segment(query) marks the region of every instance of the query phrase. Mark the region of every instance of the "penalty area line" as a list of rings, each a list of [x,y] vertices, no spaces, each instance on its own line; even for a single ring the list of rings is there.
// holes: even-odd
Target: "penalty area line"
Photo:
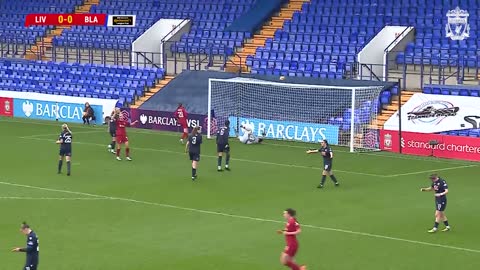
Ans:
[[[284,224],[284,221],[239,215],[213,211],[173,205],[153,202],[144,201],[133,199],[118,197],[114,197],[89,193],[57,189],[35,186],[0,181],[0,185],[3,185],[33,189],[69,194],[75,194],[81,196],[88,196],[94,198],[114,200],[144,205],[154,206],[162,208],[167,208],[204,214],[220,216],[239,219],[278,224]],[[306,224],[302,224],[303,227],[325,231],[329,231],[372,238],[408,243],[416,245],[420,245],[466,252],[480,254],[480,250],[460,247],[413,240],[375,234],[363,232],[354,231],[343,229],[327,227]]]
[[[323,169],[318,167],[290,164],[270,162],[257,160],[253,160],[237,158],[232,158],[231,160],[243,162],[260,164],[276,166],[304,169],[323,170]],[[131,147],[132,150],[148,151],[165,153],[174,154],[185,156],[184,152],[175,151],[163,149],[147,148]],[[358,172],[342,170],[334,170],[337,172],[348,174],[356,175],[360,175],[374,177],[385,177],[385,175],[374,174]],[[105,147],[105,145],[96,143],[80,142],[75,141],[74,144],[88,145]],[[51,140],[41,138],[33,137],[19,137],[22,139],[34,140],[43,141],[49,141]],[[202,157],[213,158],[217,158],[217,156],[207,155],[202,155]]]
[[[478,165],[472,165],[459,166],[443,168],[420,171],[406,173],[387,175],[383,177],[390,178],[404,176],[414,175],[428,173],[433,173],[437,172],[444,171],[454,170],[467,168],[478,167]]]
[[[426,162],[448,164],[470,164],[473,162],[456,160],[438,159],[427,157],[422,157],[403,155],[392,155],[388,153],[382,154],[382,152],[365,152],[361,153],[354,153],[359,155],[374,156],[383,158],[396,159],[409,160]],[[150,129],[133,128],[128,131],[135,134],[142,134],[163,136],[174,137],[178,137],[178,134],[171,132],[154,130]],[[57,126],[59,125],[51,122],[39,122],[19,120],[15,120],[12,118],[0,118],[0,122],[23,124],[28,124],[46,126]],[[269,141],[264,143],[266,145],[280,147],[293,148],[304,149],[302,150],[308,149],[312,145],[306,146],[284,144],[272,142]],[[77,124],[74,129],[96,129],[99,133],[103,132],[107,133],[107,131],[102,129],[102,125],[97,125],[96,127],[88,126],[84,126]],[[350,151],[340,150],[336,150],[336,152],[346,153],[350,153]],[[24,137],[32,137],[30,136],[26,136],[20,138],[28,139]],[[59,135],[57,134],[53,134],[50,136]],[[89,134],[89,131],[84,132]]]

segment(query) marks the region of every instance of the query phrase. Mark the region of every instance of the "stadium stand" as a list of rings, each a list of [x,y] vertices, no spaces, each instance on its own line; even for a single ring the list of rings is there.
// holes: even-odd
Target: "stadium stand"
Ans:
[[[478,49],[480,46],[480,41],[477,37],[477,32],[480,26],[480,17],[479,2],[474,0],[454,1],[422,1],[418,5],[404,6],[395,10],[394,15],[406,17],[402,23],[406,23],[407,18],[408,24],[416,27],[416,38],[414,42],[408,44],[405,52],[397,54],[397,63],[402,64],[413,64],[417,65],[422,64],[440,66],[451,66],[464,65],[471,68],[475,68],[480,66],[480,61]],[[468,39],[459,41],[446,38],[444,29],[448,18],[444,15],[458,5],[459,6],[474,12],[469,12],[469,24],[470,30]]]
[[[8,60],[0,60],[0,88],[4,90],[41,93],[47,94],[97,98],[106,99],[118,99],[122,105],[127,105],[135,102],[136,99],[144,95],[146,90],[154,86],[156,82],[164,77],[164,72],[162,69],[150,68],[139,69],[141,68],[118,66],[105,66],[90,64],[83,65],[40,61]]]
[[[476,86],[456,85],[425,85],[423,88],[423,93],[428,94],[444,95],[465,96],[479,97],[480,87]]]
[[[2,57],[11,57],[18,54],[25,55],[28,46],[34,45],[39,37],[45,36],[48,30],[54,28],[51,26],[42,26],[24,27],[25,16],[30,13],[72,13],[77,5],[81,4],[83,0],[48,0],[42,1],[28,0],[22,1],[8,0],[0,1],[0,42],[2,46],[6,46],[6,50],[2,50]]]
[[[126,50],[130,48],[131,43],[147,29],[161,18],[184,19],[192,19],[192,27],[190,33],[183,36],[180,42],[174,46],[174,51],[194,53],[211,48],[213,54],[232,54],[234,46],[241,46],[244,39],[249,34],[242,32],[228,32],[222,31],[239,16],[251,8],[255,0],[242,0],[233,2],[226,0],[215,0],[187,1],[174,1],[158,0],[154,1],[140,0],[102,0],[99,5],[93,5],[90,11],[92,13],[121,14],[132,14],[137,15],[137,23],[135,28],[109,28],[101,29],[97,27],[75,26],[62,32],[61,36],[54,38],[54,44],[58,46],[72,46],[101,49],[113,49]]]
[[[477,48],[480,44],[476,37],[476,31],[480,22],[478,18],[478,1],[472,0],[459,1],[441,0],[421,0],[417,1],[403,0],[399,1],[353,0],[325,1],[314,0],[309,3],[303,3],[301,11],[294,13],[292,20],[286,20],[282,29],[276,31],[274,37],[266,40],[265,46],[258,48],[254,54],[248,56],[245,63],[250,68],[252,73],[329,78],[341,78],[344,72],[352,68],[357,54],[370,39],[386,25],[393,25],[414,26],[417,30],[416,42],[408,45],[405,53],[399,53],[397,57],[397,64],[424,64],[457,66],[459,57],[463,57],[469,67],[480,67],[480,60]],[[470,38],[466,41],[456,42],[444,37],[444,29],[447,22],[445,14],[457,5],[461,5],[477,12],[470,14]]]
[[[137,28],[105,28],[77,26],[63,28],[51,39],[55,46],[79,49],[83,48],[94,49],[129,50],[132,41],[160,18],[192,19],[191,31],[172,46],[173,51],[179,53],[200,53],[208,48],[212,54],[232,54],[234,49],[241,47],[246,42],[242,54],[255,53],[243,59],[253,74],[266,75],[339,79],[354,65],[357,53],[384,25],[412,25],[418,28],[416,44],[408,44],[405,54],[399,54],[398,63],[406,63],[407,52],[419,52],[418,46],[435,49],[439,38],[442,49],[440,53],[449,57],[455,52],[464,52],[473,58],[478,43],[475,32],[478,24],[477,13],[471,13],[471,37],[468,41],[455,43],[439,37],[446,22],[444,14],[455,4],[468,5],[475,8],[479,5],[473,0],[458,1],[450,0],[418,1],[402,0],[397,2],[369,0],[309,1],[291,0],[274,15],[257,34],[251,36],[250,32],[230,32],[226,30],[235,20],[248,13],[257,4],[258,0],[242,0],[232,3],[226,0],[202,0],[195,2],[183,0],[170,1],[164,0],[149,1],[145,0],[93,0],[27,1],[21,5],[12,0],[6,0],[0,3],[0,8],[7,14],[2,14],[2,42],[10,43],[15,35],[15,42],[31,45],[40,37],[47,35],[48,28],[35,27],[25,28],[21,25],[27,12],[84,12],[116,14],[137,14]],[[15,90],[38,91],[45,93],[113,98],[119,97],[123,103],[131,105],[165,77],[165,70],[156,68],[138,68],[89,64],[74,64],[47,62],[17,62],[3,61],[1,67],[2,87]],[[371,106],[377,111],[387,110],[387,116],[396,104],[399,88],[393,87],[384,90],[378,103],[364,105]],[[328,119],[332,123],[339,123],[348,116],[346,112],[335,119]],[[29,75],[37,70],[45,71],[41,77]],[[91,74],[100,74],[98,82],[93,81]],[[361,111],[355,113],[359,116],[358,121],[365,121]],[[479,91],[470,91],[473,96]],[[433,64],[437,62],[421,62]]]

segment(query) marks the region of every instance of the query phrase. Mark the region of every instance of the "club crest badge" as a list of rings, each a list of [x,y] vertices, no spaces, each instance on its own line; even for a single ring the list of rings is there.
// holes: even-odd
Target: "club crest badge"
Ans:
[[[384,147],[387,148],[391,148],[392,146],[392,135],[387,133],[387,134],[384,135]]]
[[[460,9],[458,6],[454,9],[448,11],[446,15],[447,17],[447,23],[445,27],[446,37],[452,40],[464,40],[470,37],[470,26],[468,23],[469,14],[468,11]]]
[[[8,100],[4,102],[4,108],[5,112],[10,112],[10,108],[11,110],[10,106],[10,102]]]

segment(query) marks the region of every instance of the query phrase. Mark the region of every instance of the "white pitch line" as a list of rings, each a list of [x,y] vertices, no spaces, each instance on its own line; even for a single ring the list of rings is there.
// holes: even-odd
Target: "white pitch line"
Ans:
[[[453,170],[467,168],[476,167],[479,165],[464,165],[466,166],[461,166],[451,167],[436,169],[420,171],[406,173],[389,175],[384,176],[384,177],[389,178],[395,177],[412,175],[428,173],[433,173],[443,171]]]
[[[405,155],[395,155],[383,154],[377,152],[373,153],[356,153],[354,154],[373,156],[396,159],[410,160],[414,160],[427,162],[449,164],[468,164],[468,161],[451,160],[441,159],[436,159],[427,157],[423,158],[415,156]],[[174,137],[178,137],[178,135],[172,132],[144,129],[130,129],[129,132],[136,134],[149,134],[154,135]],[[54,124],[45,122],[30,122],[14,120],[8,119],[0,120],[0,122],[5,122],[25,124],[30,124],[46,126],[58,126],[58,124]],[[303,146],[283,144],[266,142],[265,144],[268,145],[280,147],[295,148],[303,149],[310,148],[307,146],[303,147]],[[75,126],[75,129],[98,129],[102,126],[90,127],[92,126]],[[350,153],[349,151],[339,150],[334,150],[337,152],[346,153]]]
[[[69,200],[75,201],[74,200],[82,201],[101,200],[110,200],[112,199],[102,198],[91,197],[69,198],[49,197],[26,197],[6,196],[0,196],[0,201],[3,200],[60,200],[64,201]]]
[[[87,196],[95,198],[105,199],[121,201],[133,203],[180,210],[198,213],[234,218],[239,219],[280,224],[284,224],[284,221],[239,215],[200,209],[192,208],[160,203],[137,200],[119,197],[114,197],[88,193],[57,189],[34,186],[13,183],[0,181],[1,185],[13,186],[18,187],[41,190],[69,194],[73,194],[83,196]],[[360,232],[335,228],[312,225],[306,224],[302,224],[303,227],[327,231],[331,231],[336,232],[373,238],[403,242],[413,244],[447,249],[480,254],[480,250],[447,245],[438,244],[427,242],[406,239],[382,235],[373,234],[364,232]]]
[[[292,168],[307,169],[318,170],[322,170],[322,168],[316,167],[307,166],[290,164],[278,163],[262,161],[237,158],[230,159],[236,161],[252,163],[268,165],[286,167]],[[158,152],[174,154],[181,155],[185,156],[186,154],[182,152],[162,149],[131,147],[131,149],[137,150]],[[375,177],[386,177],[383,175],[373,174],[358,172],[339,170],[334,171],[348,174],[368,176]],[[83,142],[77,142],[77,141],[73,144],[79,144],[97,146],[106,147],[102,144]],[[38,138],[34,137],[29,137],[27,138],[23,137],[22,139],[34,140],[45,141],[51,141],[47,139]],[[206,155],[202,155],[202,157],[217,158],[217,156]]]

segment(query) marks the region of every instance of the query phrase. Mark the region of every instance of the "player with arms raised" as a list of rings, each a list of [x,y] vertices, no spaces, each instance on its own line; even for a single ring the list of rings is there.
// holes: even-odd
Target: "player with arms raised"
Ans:
[[[294,258],[298,250],[299,246],[296,236],[301,233],[301,229],[299,224],[295,217],[297,212],[293,209],[289,208],[284,211],[283,215],[287,222],[284,230],[278,230],[277,233],[285,235],[286,241],[286,246],[280,257],[280,262],[284,265],[288,267],[293,270],[306,270],[306,266],[300,266],[296,264]]]
[[[116,140],[117,144],[116,155],[116,160],[121,161],[120,155],[121,149],[121,145],[125,145],[126,160],[131,161],[129,145],[129,143],[126,131],[126,127],[129,127],[134,125],[139,121],[135,121],[131,123],[126,119],[125,119],[119,115],[121,114],[117,114],[113,117],[115,118],[116,126]]]
[[[188,115],[186,110],[182,103],[179,103],[177,108],[174,113],[174,116],[178,123],[182,127],[183,131],[180,141],[182,144],[184,141],[184,139],[188,138],[188,123],[187,119]]]
[[[440,221],[443,221],[445,228],[441,231],[446,232],[450,230],[450,228],[447,217],[444,212],[446,209],[447,203],[447,199],[446,195],[449,193],[447,182],[436,174],[431,174],[430,179],[432,182],[431,186],[426,188],[421,188],[421,191],[435,191],[435,202],[436,206],[434,227],[427,232],[432,233],[437,232],[439,225]]]
[[[326,180],[326,175],[330,176],[331,180],[334,182],[335,186],[339,186],[339,183],[334,175],[332,170],[333,156],[333,152],[328,143],[327,140],[322,140],[321,143],[321,148],[319,149],[313,150],[309,150],[308,149],[307,154],[317,153],[321,153],[323,157],[324,165],[324,169],[323,169],[321,182],[318,186],[317,188],[323,188]]]
[[[199,128],[198,126],[193,129],[191,134],[188,138],[188,140],[185,148],[185,152],[187,152],[188,150],[190,160],[192,161],[192,181],[195,181],[197,177],[197,173],[198,163],[200,160],[200,156],[202,140],[202,136],[200,130],[200,126]]]
[[[230,122],[231,121],[227,120],[225,122],[225,126],[221,128],[217,131],[216,139],[218,158],[217,162],[218,164],[217,169],[218,171],[222,171],[222,159],[224,154],[226,155],[225,166],[225,170],[229,171],[230,170],[229,166],[230,156],[229,134],[230,126]]]
[[[65,158],[67,165],[67,176],[70,176],[71,172],[71,166],[72,144],[72,133],[69,128],[67,124],[63,124],[62,127],[62,131],[58,138],[56,142],[58,144],[60,144],[59,158],[58,167],[58,174],[62,173],[61,172],[64,158]]]

